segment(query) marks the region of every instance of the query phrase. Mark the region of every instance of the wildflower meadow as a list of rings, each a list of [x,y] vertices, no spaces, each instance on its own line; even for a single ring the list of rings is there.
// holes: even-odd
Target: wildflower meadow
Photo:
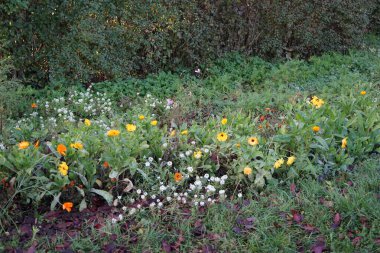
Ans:
[[[294,55],[283,58],[260,58],[243,50],[225,52],[216,59],[210,57],[193,66],[182,65],[173,70],[162,69],[140,76],[137,60],[133,58],[128,78],[111,71],[92,80],[81,80],[77,73],[83,67],[64,65],[61,61],[37,62],[51,68],[51,73],[43,73],[30,63],[17,64],[16,55],[0,56],[0,99],[0,235],[0,252],[378,252],[380,247],[380,103],[380,40],[374,29],[364,35],[361,44],[348,44],[346,50],[315,50],[305,56]],[[169,28],[157,26],[154,31],[184,29],[173,16]],[[92,64],[97,65],[98,52],[93,58],[87,58],[83,71],[88,75]],[[140,63],[147,68],[157,56],[147,54]],[[16,78],[17,70],[30,67],[30,75]],[[78,75],[71,80],[55,79],[63,75]],[[40,86],[47,74],[53,78]],[[56,72],[59,64],[66,73]],[[108,68],[103,58],[101,67]],[[164,8],[157,4],[150,8]],[[88,56],[78,54],[81,59]]]

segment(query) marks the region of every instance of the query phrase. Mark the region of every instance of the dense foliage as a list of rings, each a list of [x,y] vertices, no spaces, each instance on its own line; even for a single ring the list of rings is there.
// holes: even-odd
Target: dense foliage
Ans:
[[[55,83],[63,80],[85,82],[107,80],[171,69],[179,66],[196,67],[207,60],[231,51],[237,51],[248,54],[256,54],[268,57],[305,57],[327,51],[334,50],[344,51],[349,46],[358,45],[366,30],[375,7],[375,2],[368,0],[284,1],[259,1],[255,0],[233,1],[226,0],[216,1],[193,0],[189,1],[170,1],[166,0],[154,1],[109,0],[97,1],[72,0],[68,1],[55,0],[51,1],[8,0],[0,5],[0,35],[5,41],[5,49],[2,54],[12,56],[19,77],[24,78],[35,85],[44,86],[50,81]]]

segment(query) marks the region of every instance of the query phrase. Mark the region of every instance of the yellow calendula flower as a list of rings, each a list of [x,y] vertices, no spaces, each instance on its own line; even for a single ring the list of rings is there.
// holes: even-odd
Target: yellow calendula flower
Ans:
[[[112,129],[107,132],[107,136],[112,137],[117,136],[121,133],[119,132],[121,131]]]
[[[136,129],[136,125],[132,124],[127,124],[126,127],[127,131],[130,132],[134,132]]]
[[[359,93],[364,96],[365,94],[366,96],[366,91],[364,90]]]
[[[172,130],[170,134],[170,137],[174,137],[176,134],[176,130]]]
[[[143,115],[139,115],[139,117],[138,117],[140,120],[144,120],[145,118],[145,116]]]
[[[278,169],[279,168],[284,164],[284,159],[282,158],[278,160],[274,163],[274,168]]]
[[[85,119],[84,122],[85,125],[87,126],[91,126],[91,121],[89,119]]]
[[[152,126],[156,126],[158,123],[158,121],[156,120],[152,120],[151,123]]]
[[[199,159],[202,157],[202,153],[199,149],[199,151],[195,151],[193,154],[194,158]]]
[[[344,150],[347,146],[347,137],[346,137],[342,139],[342,143],[341,146]]]
[[[188,130],[183,130],[182,132],[181,130],[181,135],[187,135],[188,134]]]
[[[248,167],[245,167],[243,171],[244,174],[246,175],[250,175],[252,172],[252,168]]]
[[[78,149],[79,150],[83,149],[83,144],[79,142],[74,142],[76,143],[71,143],[70,146],[72,148]]]
[[[221,121],[222,126],[223,125],[226,125],[228,121],[228,119],[227,118],[223,118]]]
[[[18,146],[20,150],[28,148],[30,144],[28,141],[23,141],[19,143],[18,142]]]
[[[252,146],[255,146],[259,144],[258,138],[254,137],[250,137],[249,139],[248,137],[248,144]]]
[[[62,176],[66,176],[68,173],[69,168],[66,162],[61,162],[58,167],[58,169]]]
[[[221,142],[225,142],[228,138],[228,135],[224,132],[220,132],[219,134],[218,132],[217,139],[217,140]]]
[[[325,103],[323,99],[318,98],[317,96],[313,96],[311,100],[312,105],[316,108],[318,109],[319,108]]]
[[[238,149],[239,147],[240,149],[241,145],[240,143],[236,143],[235,145]]]
[[[288,156],[287,165],[290,166],[295,162],[296,158],[295,156],[290,156],[289,158]]]

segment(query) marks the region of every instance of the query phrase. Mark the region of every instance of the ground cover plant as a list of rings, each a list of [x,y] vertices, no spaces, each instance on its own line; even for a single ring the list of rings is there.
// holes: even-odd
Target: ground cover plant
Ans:
[[[181,74],[161,73],[143,80],[134,79],[83,86],[62,89],[59,84],[43,91],[47,96],[32,96],[25,102],[20,102],[24,115],[10,114],[2,122],[0,145],[0,198],[2,205],[0,216],[2,251],[17,248],[27,250],[122,251],[185,252],[274,251],[327,251],[348,252],[358,250],[374,252],[379,244],[379,165],[380,122],[378,97],[380,74],[379,44],[369,43],[360,50],[353,50],[347,55],[332,53],[312,58],[308,61],[296,60],[280,63],[270,63],[258,58],[248,58],[233,54],[211,64],[207,63],[192,73],[185,71]],[[4,105],[5,111],[17,107],[17,101]],[[54,236],[47,243],[46,236]]]

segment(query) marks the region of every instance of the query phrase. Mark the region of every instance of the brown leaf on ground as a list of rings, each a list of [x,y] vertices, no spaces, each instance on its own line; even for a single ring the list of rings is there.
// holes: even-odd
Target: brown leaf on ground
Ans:
[[[311,248],[311,252],[314,253],[321,253],[325,251],[327,251],[327,247],[324,239],[323,238],[319,238],[316,243],[313,244]]]
[[[363,237],[358,236],[356,237],[352,240],[352,244],[355,246],[359,246],[361,242],[362,238]]]
[[[338,213],[337,213],[334,215],[332,228],[334,228],[334,229],[340,226],[341,220],[341,215]]]
[[[315,233],[320,231],[317,229],[317,228],[310,224],[303,224],[302,227],[304,230],[310,233]]]
[[[293,222],[294,221],[297,223],[301,223],[303,219],[303,216],[296,210],[291,210]]]
[[[167,242],[164,240],[162,242],[162,248],[165,253],[169,253],[172,252],[171,245]]]
[[[296,186],[293,182],[290,186],[290,191],[294,196],[296,193]]]

